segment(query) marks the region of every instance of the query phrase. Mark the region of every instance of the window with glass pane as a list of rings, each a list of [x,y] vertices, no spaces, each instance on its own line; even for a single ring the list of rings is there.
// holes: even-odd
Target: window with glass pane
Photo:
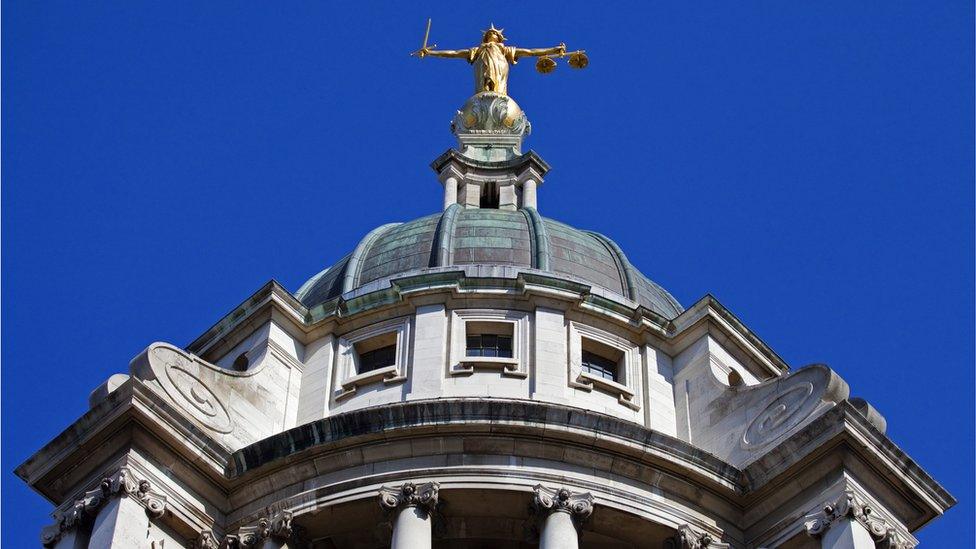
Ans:
[[[513,358],[513,349],[512,336],[495,334],[479,334],[466,336],[466,356],[473,357],[488,357]]]
[[[616,381],[617,377],[617,362],[584,349],[582,352],[582,371],[607,380]]]
[[[359,369],[358,373],[363,373],[389,366],[395,365],[396,345],[389,345],[362,353],[359,357]]]

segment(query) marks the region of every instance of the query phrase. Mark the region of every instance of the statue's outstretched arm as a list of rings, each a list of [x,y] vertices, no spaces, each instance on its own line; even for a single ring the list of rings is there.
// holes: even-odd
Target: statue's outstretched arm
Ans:
[[[557,46],[550,48],[535,48],[531,49],[521,48],[516,48],[514,54],[516,59],[523,57],[534,56],[557,55],[563,55],[566,51],[566,45],[562,43]]]
[[[428,48],[420,50],[420,57],[431,56],[431,57],[452,58],[457,58],[468,59],[471,51],[470,49],[452,50],[435,50]]]

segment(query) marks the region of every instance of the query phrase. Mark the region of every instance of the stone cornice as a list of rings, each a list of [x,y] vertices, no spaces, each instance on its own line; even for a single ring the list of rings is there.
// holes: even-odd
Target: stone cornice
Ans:
[[[600,444],[608,449],[618,445],[629,454],[639,447],[642,454],[686,475],[690,475],[722,492],[738,492],[741,473],[738,469],[683,441],[643,427],[635,423],[599,413],[561,405],[532,401],[459,398],[411,401],[351,411],[312,422],[278,434],[241,449],[235,453],[226,475],[235,480],[252,476],[256,471],[299,453],[317,448],[334,449],[337,445],[355,444],[364,439],[377,436],[387,437],[394,428],[399,436],[410,436],[416,430],[431,430],[443,425],[461,432],[467,429],[475,433],[483,432],[483,425],[494,425],[493,432],[504,433],[504,425],[514,425],[517,432],[525,432],[527,427],[551,433],[551,437],[565,436],[567,440],[585,440],[594,445],[594,437],[599,432]]]
[[[129,467],[121,467],[113,473],[103,478],[95,489],[86,492],[65,509],[55,513],[55,523],[43,528],[40,536],[42,545],[52,547],[67,532],[93,520],[102,506],[112,497],[130,497],[144,507],[148,517],[160,519],[166,511],[166,497],[153,491],[149,481],[136,476]]]

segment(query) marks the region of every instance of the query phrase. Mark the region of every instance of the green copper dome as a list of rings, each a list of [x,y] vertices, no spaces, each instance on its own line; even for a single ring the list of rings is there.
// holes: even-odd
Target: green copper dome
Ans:
[[[667,291],[648,279],[631,265],[616,243],[597,233],[580,230],[550,219],[542,218],[532,207],[514,211],[494,209],[466,209],[456,203],[442,212],[405,223],[384,225],[367,234],[353,252],[306,282],[295,295],[306,306],[310,308],[372,282],[399,277],[406,273],[456,265],[505,265],[546,272],[607,290],[643,306],[668,319],[674,318],[684,309]]]

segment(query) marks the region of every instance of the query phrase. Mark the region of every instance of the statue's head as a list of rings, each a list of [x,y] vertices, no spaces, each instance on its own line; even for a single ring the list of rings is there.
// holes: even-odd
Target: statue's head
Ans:
[[[505,41],[505,38],[503,34],[503,29],[496,29],[492,23],[490,28],[484,31],[483,39],[483,43],[487,43],[492,42],[501,43]]]

